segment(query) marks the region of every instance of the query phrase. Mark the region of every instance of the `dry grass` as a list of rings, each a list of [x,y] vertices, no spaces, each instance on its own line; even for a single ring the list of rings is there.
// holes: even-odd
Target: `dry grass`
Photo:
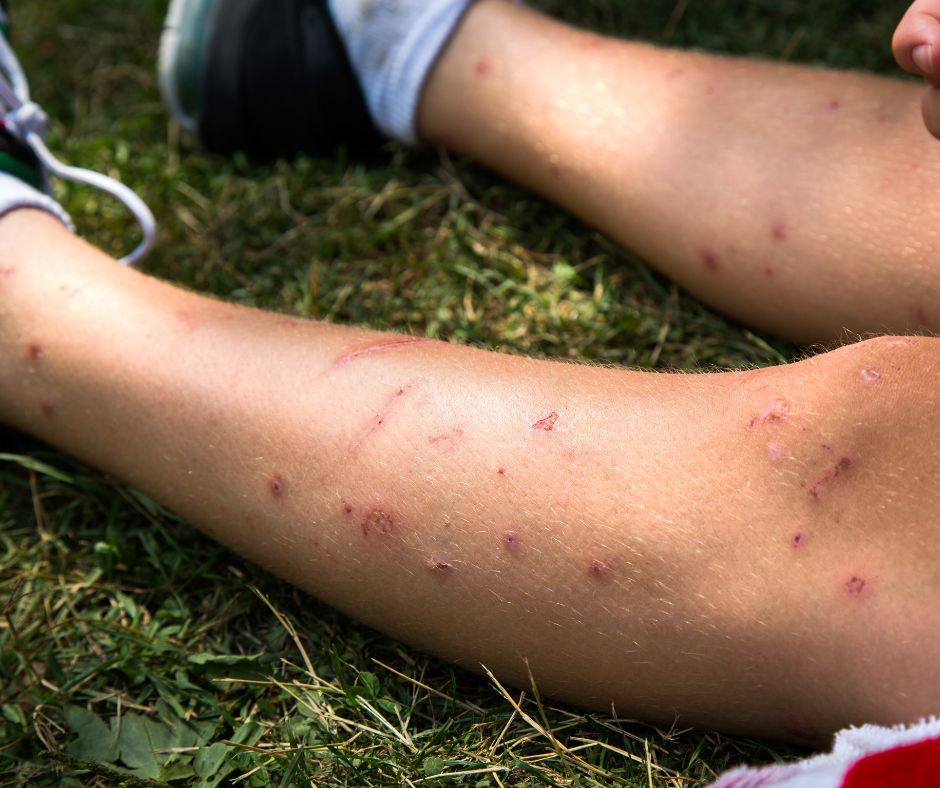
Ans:
[[[0,432],[0,721],[0,784],[60,785],[171,782],[252,785],[699,785],[733,763],[784,758],[790,751],[702,732],[664,730],[608,715],[586,714],[539,700],[535,688],[512,690],[423,656],[329,610],[207,540],[153,502],[27,437]],[[305,316],[442,337],[517,353],[682,370],[777,363],[793,356],[794,347],[748,331],[702,307],[634,258],[571,218],[466,162],[391,147],[387,159],[370,168],[335,160],[304,159],[271,167],[210,158],[182,149],[157,98],[152,71],[162,1],[21,0],[16,3],[17,43],[32,76],[34,92],[54,116],[53,142],[68,160],[119,174],[154,206],[162,226],[161,246],[147,265],[151,273],[219,297]],[[904,3],[755,0],[544,2],[538,4],[579,23],[658,41],[883,70],[890,68],[889,33]],[[126,250],[130,225],[119,209],[77,189],[62,195],[85,234],[110,251]]]

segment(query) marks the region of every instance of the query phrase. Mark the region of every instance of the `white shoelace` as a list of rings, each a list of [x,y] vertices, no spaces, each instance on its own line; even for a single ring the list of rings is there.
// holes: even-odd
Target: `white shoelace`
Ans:
[[[62,179],[91,186],[107,193],[123,203],[140,225],[143,237],[139,245],[119,262],[132,266],[143,259],[152,248],[156,238],[156,221],[148,206],[136,193],[115,179],[87,169],[66,165],[56,159],[44,143],[48,119],[41,107],[31,100],[28,82],[16,56],[4,35],[0,31],[0,115],[8,131],[29,147],[35,154],[46,172]],[[5,22],[4,14],[0,9],[0,22]]]

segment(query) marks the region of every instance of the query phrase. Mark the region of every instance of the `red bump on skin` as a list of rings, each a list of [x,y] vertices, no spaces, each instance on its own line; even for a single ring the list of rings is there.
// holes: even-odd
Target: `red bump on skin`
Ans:
[[[785,399],[776,399],[761,408],[759,412],[749,420],[749,426],[753,427],[759,424],[769,424],[773,425],[782,423],[788,420],[790,416],[791,405],[789,401]]]
[[[16,267],[0,267],[0,278],[5,279],[11,277],[16,271]]]
[[[503,477],[506,473],[506,469],[503,467],[499,467],[497,470],[497,474]]]
[[[27,345],[26,354],[31,360],[36,361],[40,360],[44,356],[44,351],[41,345],[36,342],[32,342]]]
[[[363,521],[361,526],[363,534],[367,537],[373,534],[380,536],[388,536],[392,534],[394,530],[394,523],[391,515],[384,511],[376,509],[371,511]]]
[[[701,260],[703,265],[709,272],[716,273],[719,271],[720,265],[717,255],[713,252],[708,250],[705,250],[700,253]]]
[[[600,580],[605,578],[610,572],[610,566],[606,563],[598,559],[592,559],[589,563],[587,569],[587,573],[589,577],[595,580]]]
[[[483,56],[474,63],[474,71],[477,76],[484,77],[489,75],[492,70],[492,62],[488,57]]]
[[[807,488],[807,491],[811,497],[818,499],[825,488],[845,473],[852,466],[852,461],[848,456],[843,456],[836,462],[834,466],[821,475],[814,483]]]
[[[42,414],[45,418],[50,419],[54,418],[56,414],[56,406],[51,401],[43,399],[39,403],[39,407]]]
[[[333,367],[341,367],[352,361],[368,355],[392,351],[414,345],[436,342],[439,340],[423,337],[400,336],[372,342],[366,345],[346,352],[339,356],[333,363]]]
[[[513,554],[518,554],[520,547],[520,539],[517,533],[513,530],[509,530],[504,533],[502,537],[502,541],[507,551]]]
[[[858,376],[861,381],[866,384],[872,384],[876,382],[881,378],[881,374],[875,370],[869,369],[861,369]]]
[[[784,241],[787,237],[787,229],[785,223],[781,220],[776,220],[772,222],[771,229],[771,237],[778,241]]]
[[[546,417],[538,421],[532,425],[532,430],[540,430],[550,432],[554,430],[557,421],[559,417],[557,413],[553,411]]]
[[[852,575],[843,584],[844,591],[851,597],[857,598],[863,595],[870,588],[870,583],[863,577],[856,575]]]
[[[271,494],[276,498],[282,498],[286,491],[286,485],[282,477],[278,475],[273,475],[268,482],[268,488]]]
[[[796,550],[805,547],[808,539],[807,535],[802,531],[795,531],[790,538],[790,544],[792,548]]]
[[[841,100],[837,99],[832,99],[828,104],[828,109],[831,111],[836,111],[842,108],[842,104]]]
[[[188,310],[178,309],[173,313],[176,320],[185,331],[190,332],[194,331],[196,329],[197,325],[195,318]]]
[[[771,266],[768,265],[763,268],[764,275],[768,278],[773,279],[775,275],[775,269]]]
[[[345,515],[348,516],[352,515],[353,511],[354,511],[352,505],[348,502],[344,500],[342,508]]]

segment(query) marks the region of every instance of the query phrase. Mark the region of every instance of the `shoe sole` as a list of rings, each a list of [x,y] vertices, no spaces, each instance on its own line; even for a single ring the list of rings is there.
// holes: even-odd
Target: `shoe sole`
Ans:
[[[187,132],[198,134],[199,122],[198,111],[191,108],[200,106],[199,95],[204,54],[213,16],[212,10],[218,0],[171,0],[160,41],[158,63],[158,82],[164,100],[178,124]]]

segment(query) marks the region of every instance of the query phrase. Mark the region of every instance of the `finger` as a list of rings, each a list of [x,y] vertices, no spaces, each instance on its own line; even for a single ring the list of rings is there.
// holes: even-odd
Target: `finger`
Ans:
[[[929,132],[935,137],[940,139],[940,88],[930,86],[927,90],[923,98],[922,107],[923,116],[925,124]]]
[[[895,57],[900,66],[909,72],[923,76],[929,79],[940,79],[940,0],[922,0],[913,4],[901,21],[894,35],[892,46]]]

